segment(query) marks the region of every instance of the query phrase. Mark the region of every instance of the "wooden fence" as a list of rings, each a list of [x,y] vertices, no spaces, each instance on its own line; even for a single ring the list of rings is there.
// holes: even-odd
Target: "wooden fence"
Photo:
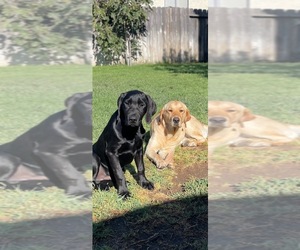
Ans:
[[[147,24],[146,22],[147,36],[140,39],[141,53],[135,57],[137,57],[137,61],[132,61],[132,63],[137,63],[182,62],[207,62],[208,58],[208,29],[207,18],[208,20],[207,10],[179,8],[162,8],[158,7],[153,9],[149,14]],[[101,60],[101,52],[97,55],[94,55],[95,63],[98,64],[104,64]]]
[[[147,23],[147,27],[148,35],[141,40],[141,49],[142,55],[138,57],[138,63],[144,63],[171,62],[200,62],[198,61],[206,62],[208,58],[208,39],[207,10],[197,10],[182,8],[153,8],[153,11],[149,13],[149,19]]]
[[[209,8],[209,62],[239,62],[276,61],[280,62],[289,61],[300,61],[300,12],[292,10],[291,11],[277,10],[247,9],[219,8]]]

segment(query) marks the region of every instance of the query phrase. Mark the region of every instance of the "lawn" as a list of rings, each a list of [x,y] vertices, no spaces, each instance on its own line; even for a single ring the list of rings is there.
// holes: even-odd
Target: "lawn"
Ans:
[[[298,227],[296,221],[300,221],[298,205],[300,198],[300,173],[299,169],[300,161],[299,152],[300,140],[281,146],[266,148],[236,148],[226,147],[218,149],[212,159],[213,165],[209,166],[209,223],[210,227],[209,234],[209,249],[299,249],[300,244]],[[299,63],[257,63],[255,64],[245,64],[209,65],[209,100],[225,100],[239,103],[250,109],[253,113],[263,115],[282,122],[300,124],[300,111],[299,102],[300,84]]]
[[[94,249],[145,249],[149,247],[155,249],[159,248],[164,249],[180,248],[193,249],[206,249],[207,245],[207,150],[205,146],[195,149],[178,148],[175,157],[175,170],[167,169],[159,171],[145,158],[146,175],[155,185],[155,191],[144,190],[137,185],[132,175],[136,172],[134,164],[127,167],[125,174],[129,189],[133,197],[123,202],[119,197],[113,187],[110,191],[94,191],[93,198],[94,244]],[[185,103],[193,114],[203,122],[207,123],[207,64],[155,64],[157,65],[114,66],[95,67],[93,77],[93,140],[96,141],[111,116],[117,108],[117,100],[120,94],[129,90],[138,89],[150,95],[156,103],[159,111],[166,102],[173,100],[179,100]],[[145,128],[149,130],[149,126],[144,122]]]
[[[60,249],[70,248],[75,249],[84,249],[91,241],[91,235],[85,232],[92,228],[87,222],[91,223],[91,200],[81,200],[77,198],[66,196],[62,190],[55,187],[44,187],[39,185],[40,190],[22,190],[18,187],[14,190],[5,190],[5,184],[1,183],[0,194],[1,198],[0,213],[0,244],[3,249]],[[91,66],[11,66],[1,68],[0,99],[0,143],[4,143],[12,140],[52,114],[65,108],[64,103],[66,98],[77,92],[91,91],[92,86],[91,82],[92,76]]]

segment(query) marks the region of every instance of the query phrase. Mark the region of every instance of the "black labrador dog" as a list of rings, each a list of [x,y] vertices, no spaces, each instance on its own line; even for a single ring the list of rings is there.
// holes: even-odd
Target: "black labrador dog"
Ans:
[[[0,146],[0,181],[9,182],[15,180],[28,180],[24,175],[30,176],[29,178],[36,179],[33,177],[44,175],[54,184],[59,187],[65,189],[66,194],[87,196],[91,195],[91,189],[80,171],[84,171],[83,167],[92,164],[92,157],[91,153],[92,143],[92,121],[91,117],[92,103],[92,95],[89,91],[88,93],[77,93],[66,99],[65,103],[66,109],[52,115],[36,126],[32,128],[12,141]]]
[[[124,167],[132,162],[134,158],[138,172],[138,182],[140,186],[149,190],[154,189],[154,185],[145,177],[145,171],[143,157],[143,140],[146,132],[142,124],[142,120],[145,115],[147,124],[151,122],[151,117],[156,113],[156,105],[149,95],[137,90],[133,90],[120,95],[117,102],[118,110],[113,114],[104,130],[97,141],[93,146],[93,154],[94,158],[93,167],[93,181],[96,188],[101,187],[101,183],[111,179],[112,183],[118,191],[118,194],[125,199],[130,196],[126,183],[124,172]]]

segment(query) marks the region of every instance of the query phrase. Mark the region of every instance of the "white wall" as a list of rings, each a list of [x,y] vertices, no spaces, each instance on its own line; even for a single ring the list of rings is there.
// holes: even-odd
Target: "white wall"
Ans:
[[[285,10],[289,9],[300,10],[300,1],[298,0],[257,0],[250,0],[250,8],[270,9],[285,9]]]
[[[209,7],[215,7],[236,8],[245,8],[250,7],[248,8],[267,9],[282,9],[286,10],[288,9],[295,10],[299,10],[300,8],[300,0],[208,0]]]
[[[208,9],[208,0],[189,0],[189,8],[198,9]],[[164,2],[165,4],[165,0],[153,0],[153,7],[165,7]]]

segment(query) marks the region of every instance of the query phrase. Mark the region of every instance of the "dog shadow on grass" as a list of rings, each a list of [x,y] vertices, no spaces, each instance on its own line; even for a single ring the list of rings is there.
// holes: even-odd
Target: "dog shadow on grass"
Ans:
[[[85,213],[87,214],[65,216],[35,220],[30,220],[12,223],[8,223],[0,222],[0,241],[1,249],[11,250],[32,249],[38,249],[49,250],[54,249],[61,250],[65,249],[84,250],[92,249],[92,217],[91,213]]]
[[[207,249],[207,196],[196,196],[172,201],[157,205],[149,206],[130,212],[122,216],[108,220],[99,222],[93,224],[93,249]]]
[[[231,199],[209,200],[208,206],[209,214],[209,219],[208,248],[213,249],[299,249],[299,223],[300,215],[298,207],[300,196],[296,195],[279,195],[277,196],[271,196]]]
[[[208,212],[209,210],[209,220],[207,214],[207,197],[198,196],[175,200],[157,205],[148,206],[125,214],[121,216],[93,224],[93,249],[208,249],[260,249],[299,249],[299,223],[300,215],[298,207],[300,197],[296,195],[286,196],[277,196],[256,197],[237,199],[221,199],[209,201]]]

